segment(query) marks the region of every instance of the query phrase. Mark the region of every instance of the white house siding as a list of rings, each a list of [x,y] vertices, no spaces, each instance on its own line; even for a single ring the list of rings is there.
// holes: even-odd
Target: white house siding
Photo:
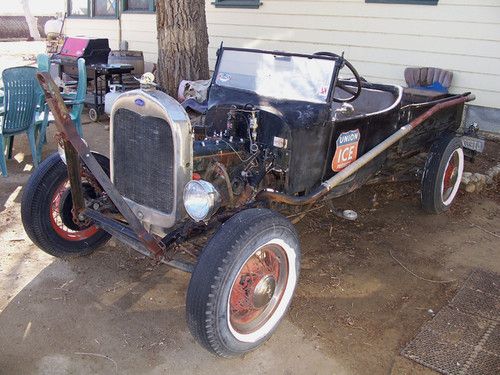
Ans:
[[[128,42],[130,50],[138,50],[143,51],[145,61],[156,62],[158,57],[158,50],[156,24],[156,15],[151,13],[122,13],[122,39]]]
[[[500,0],[440,0],[437,6],[394,4],[368,4],[363,0],[264,0],[259,9],[215,8],[211,0],[207,0],[207,18],[210,38],[209,57],[212,68],[215,61],[215,53],[222,40],[226,46],[245,47],[313,53],[319,51],[345,52],[345,56],[356,66],[361,75],[372,81],[403,84],[403,69],[408,66],[434,66],[452,70],[455,74],[452,91],[456,92],[473,91],[478,97],[476,104],[489,107],[500,108]],[[147,61],[155,61],[157,55],[155,14],[126,14],[122,14],[122,39],[129,41],[129,48],[143,50]],[[67,19],[66,24],[67,34],[83,34],[109,37],[113,48],[118,44],[118,21]]]
[[[119,21],[116,19],[111,19],[95,18],[91,19],[87,18],[69,18],[65,20],[64,29],[65,34],[71,36],[82,36],[98,38],[109,38],[110,49],[118,49],[119,45]]]
[[[339,53],[345,50],[345,55],[368,80],[404,84],[403,73],[406,66],[434,66],[452,70],[455,74],[452,90],[457,92],[472,91],[478,96],[476,104],[500,109],[500,0],[440,0],[437,6],[394,4],[368,4],[363,0],[263,0],[263,5],[258,9],[247,10],[215,8],[207,3],[210,43],[209,55],[213,64],[216,49],[222,40],[225,45],[270,49],[290,50],[310,53],[324,50]]]

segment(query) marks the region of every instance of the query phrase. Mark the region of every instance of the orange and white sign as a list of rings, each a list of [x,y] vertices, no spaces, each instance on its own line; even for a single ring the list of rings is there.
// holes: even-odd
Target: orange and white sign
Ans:
[[[358,129],[345,132],[340,134],[336,142],[336,151],[332,161],[332,170],[335,172],[339,172],[357,159],[358,150],[358,146],[360,138],[360,133]]]

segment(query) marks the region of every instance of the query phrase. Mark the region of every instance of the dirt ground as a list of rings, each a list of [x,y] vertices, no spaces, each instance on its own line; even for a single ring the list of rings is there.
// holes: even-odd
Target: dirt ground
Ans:
[[[34,246],[25,234],[20,221],[20,202],[24,186],[31,172],[32,162],[25,136],[16,137],[14,151],[15,159],[8,162],[9,178],[0,178],[0,241],[2,252],[0,260],[0,374],[190,374],[207,373],[232,374],[239,372],[259,374],[434,374],[434,372],[399,356],[399,352],[414,336],[422,325],[450,300],[471,271],[477,267],[500,273],[500,185],[480,194],[460,193],[451,211],[439,216],[424,215],[419,205],[419,185],[414,183],[366,187],[335,202],[337,207],[355,209],[359,215],[357,222],[347,222],[334,217],[325,206],[310,213],[296,226],[301,236],[303,259],[299,286],[288,315],[274,336],[260,349],[241,358],[228,360],[216,358],[203,350],[190,335],[185,320],[185,293],[190,275],[155,264],[113,240],[90,257],[64,261],[48,256]],[[108,132],[102,124],[85,124],[84,131],[89,144],[97,151],[108,154]],[[488,144],[489,151],[478,164],[466,166],[470,172],[500,160],[500,147],[496,144]],[[45,155],[54,151],[54,127],[50,128]]]

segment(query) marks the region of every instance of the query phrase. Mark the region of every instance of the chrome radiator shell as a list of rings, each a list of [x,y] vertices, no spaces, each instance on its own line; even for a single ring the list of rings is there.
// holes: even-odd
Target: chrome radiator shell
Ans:
[[[176,101],[165,93],[155,90],[133,90],[120,95],[115,102],[111,113],[110,130],[110,145],[111,179],[133,211],[149,231],[161,235],[165,234],[181,220],[186,217],[182,198],[184,186],[192,177],[193,152],[192,129],[188,115],[182,106]],[[144,181],[148,181],[154,185],[146,187],[152,191],[158,191],[161,196],[141,196],[141,191],[136,190]],[[167,155],[162,147],[167,147],[168,145],[150,143],[160,138],[171,140],[171,145],[173,149],[167,159],[162,161],[160,156]],[[135,168],[135,173],[126,176],[128,180],[124,182],[124,164],[129,165],[135,161],[142,163],[139,169]],[[165,192],[165,186],[155,186],[162,178],[173,178],[168,184],[172,191]],[[158,205],[158,199],[171,199],[168,205]],[[141,139],[145,148],[149,145],[150,149],[142,149],[142,155],[136,155],[137,149],[141,149]],[[134,188],[140,199],[132,199]],[[150,174],[154,170],[159,171],[158,176]],[[137,139],[131,139],[130,134],[137,134]],[[163,173],[167,167],[169,171],[167,175]],[[158,132],[166,132],[159,137]],[[162,129],[163,124],[169,128]],[[135,118],[139,121],[130,121]]]

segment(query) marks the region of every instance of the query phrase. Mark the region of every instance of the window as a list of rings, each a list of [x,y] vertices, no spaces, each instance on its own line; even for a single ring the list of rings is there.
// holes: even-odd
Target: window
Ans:
[[[438,4],[438,0],[365,0],[366,3],[378,3],[399,4],[404,4],[423,5],[436,5]]]
[[[89,16],[89,1],[87,0],[69,0],[68,3],[68,14],[71,16]]]
[[[262,3],[258,0],[214,0],[216,1],[212,3],[217,7],[239,8],[258,8]]]
[[[94,14],[92,15],[99,17],[116,17],[117,15],[117,4],[116,0],[93,0],[94,4]]]
[[[155,0],[123,0],[123,9],[124,11],[135,12],[155,12],[156,8],[156,4]]]
[[[75,17],[101,17],[114,18],[118,17],[117,0],[68,0],[68,15]]]

